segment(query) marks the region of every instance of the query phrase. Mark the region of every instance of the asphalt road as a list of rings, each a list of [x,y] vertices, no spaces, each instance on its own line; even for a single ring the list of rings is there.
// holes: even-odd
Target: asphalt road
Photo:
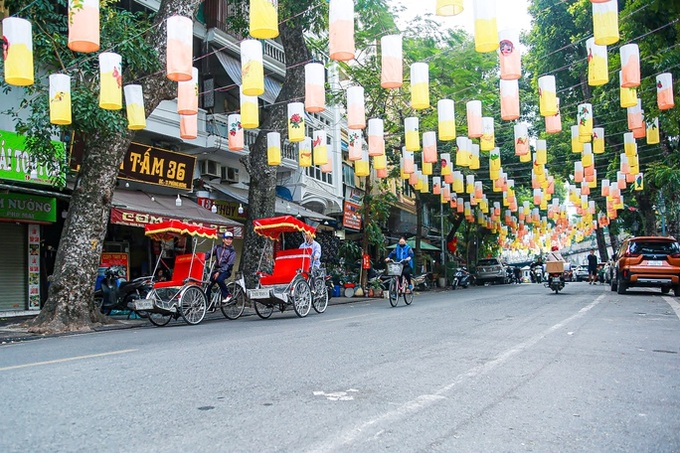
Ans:
[[[680,452],[680,299],[661,295],[658,290],[632,291],[620,296],[606,286],[571,283],[558,296],[537,284],[491,286],[419,294],[411,306],[390,307],[386,299],[329,307],[326,313],[298,319],[292,311],[274,314],[268,321],[251,316],[234,321],[218,320],[191,327],[178,322],[163,328],[149,327],[43,339],[0,346],[0,388],[2,392],[0,443],[1,452],[181,452],[379,452]]]

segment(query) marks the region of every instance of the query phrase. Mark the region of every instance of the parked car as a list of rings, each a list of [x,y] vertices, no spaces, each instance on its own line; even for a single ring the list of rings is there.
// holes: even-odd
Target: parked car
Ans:
[[[475,283],[478,285],[482,285],[485,283],[505,283],[507,274],[506,265],[501,259],[497,258],[481,259],[477,262]]]
[[[680,243],[673,237],[640,236],[642,237],[632,237],[624,240],[616,256],[616,262],[611,282],[611,290],[616,291],[620,294],[624,294],[627,289],[633,287],[659,287],[664,295],[673,289],[675,296],[680,296]]]
[[[576,267],[576,268],[573,272],[573,277],[575,281],[579,282],[588,280],[589,273],[588,272],[588,267],[583,265],[581,265]]]

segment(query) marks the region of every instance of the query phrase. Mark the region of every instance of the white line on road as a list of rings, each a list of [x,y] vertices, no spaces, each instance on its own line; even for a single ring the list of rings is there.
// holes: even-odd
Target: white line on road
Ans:
[[[314,447],[311,451],[318,452],[326,452],[341,449],[345,450],[357,440],[361,435],[370,435],[367,429],[377,426],[383,422],[393,422],[425,409],[446,398],[446,394],[465,381],[487,373],[506,362],[513,357],[534,345],[552,333],[584,315],[603,300],[606,295],[602,295],[573,315],[545,330],[503,352],[488,362],[472,368],[466,372],[459,375],[450,383],[431,394],[421,395],[397,407],[342,433],[318,446]]]
[[[677,317],[680,319],[680,304],[670,297],[664,296],[663,298],[670,306],[674,311]]]
[[[375,315],[375,313],[367,313],[365,314],[347,317],[323,320],[323,322],[332,322],[348,320],[353,319],[366,317]]]
[[[104,357],[107,356],[128,353],[138,351],[137,349],[128,349],[126,350],[115,351],[104,353],[96,354],[72,357],[47,361],[30,363],[26,364],[4,367],[0,368],[0,372],[30,367],[61,363],[92,358]]]

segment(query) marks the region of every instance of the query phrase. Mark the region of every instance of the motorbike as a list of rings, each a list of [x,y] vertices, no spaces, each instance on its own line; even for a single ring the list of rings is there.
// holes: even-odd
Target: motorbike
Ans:
[[[549,288],[557,294],[564,288],[565,284],[564,278],[562,273],[548,273],[548,280],[544,284],[545,287]]]
[[[429,273],[423,273],[417,276],[412,276],[412,285],[416,290],[425,291],[429,290],[431,283],[431,278],[432,274],[428,272]]]
[[[532,281],[536,283],[542,283],[543,279],[543,271],[542,266],[539,265],[532,268],[531,271]]]
[[[140,277],[131,281],[125,280],[126,271],[123,266],[111,266],[104,271],[103,278],[97,283],[94,294],[95,304],[103,314],[108,315],[114,310],[131,310],[134,304],[132,302],[138,299],[144,299],[153,286],[152,277]]]
[[[463,288],[467,288],[472,282],[472,276],[465,267],[459,267],[456,271],[453,276],[452,287],[453,291],[459,287]]]

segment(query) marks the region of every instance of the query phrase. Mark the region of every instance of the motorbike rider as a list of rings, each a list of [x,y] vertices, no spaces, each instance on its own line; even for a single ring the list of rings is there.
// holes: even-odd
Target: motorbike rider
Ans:
[[[236,257],[236,252],[233,246],[233,233],[229,231],[225,231],[222,236],[222,244],[214,246],[213,249],[206,254],[206,259],[212,256],[216,258],[213,270],[210,279],[210,283],[206,290],[206,294],[210,295],[213,286],[217,284],[221,291],[222,303],[226,303],[230,301],[232,297],[224,281],[231,276]]]
[[[559,251],[559,247],[555,245],[551,247],[551,252],[549,252],[546,256],[546,261],[557,261],[566,262]],[[564,273],[563,271],[560,275],[560,280],[564,282]]]
[[[414,253],[411,247],[406,242],[406,237],[402,235],[395,249],[390,252],[385,260],[385,262],[392,260],[399,262],[403,260],[408,261],[402,268],[402,276],[406,278],[408,285],[408,289],[412,290],[413,288],[411,276],[414,268]]]
[[[530,275],[532,283],[537,283],[537,275],[536,269],[538,268],[539,273],[537,274],[541,275],[543,274],[543,262],[541,257],[539,256],[536,261],[531,264],[530,267]],[[539,284],[541,282],[539,281],[538,281]]]

